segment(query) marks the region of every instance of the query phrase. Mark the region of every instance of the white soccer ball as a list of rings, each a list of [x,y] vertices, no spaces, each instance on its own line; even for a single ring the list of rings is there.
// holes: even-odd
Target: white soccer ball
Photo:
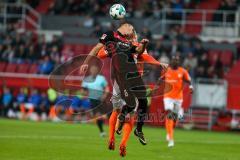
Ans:
[[[115,4],[113,5],[112,5],[109,11],[109,13],[111,17],[112,18],[116,20],[123,19],[125,17],[126,13],[126,11],[123,5],[119,4]]]

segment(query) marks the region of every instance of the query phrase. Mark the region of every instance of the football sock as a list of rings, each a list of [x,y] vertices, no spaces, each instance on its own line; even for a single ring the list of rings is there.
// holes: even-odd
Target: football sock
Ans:
[[[120,146],[126,146],[127,144],[127,140],[128,142],[129,137],[134,126],[134,117],[131,117],[129,121],[124,124],[123,129],[123,136],[121,141]]]
[[[104,123],[102,119],[97,119],[96,123],[97,121],[97,125],[101,133],[103,133],[104,132],[103,127],[103,123]]]
[[[114,138],[115,131],[115,127],[117,120],[118,112],[117,111],[113,111],[111,114],[110,118],[109,119],[109,140],[115,139]]]
[[[167,118],[166,121],[166,126],[167,134],[169,135],[169,139],[172,140],[173,140],[174,128],[174,120],[170,119]]]

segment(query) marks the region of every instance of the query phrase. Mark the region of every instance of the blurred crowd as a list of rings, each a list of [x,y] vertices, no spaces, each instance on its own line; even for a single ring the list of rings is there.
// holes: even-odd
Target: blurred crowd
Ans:
[[[160,15],[161,9],[166,8],[172,8],[174,11],[174,13],[169,13],[168,17],[174,18],[178,18],[179,14],[184,8],[192,8],[201,1],[197,0],[160,0],[162,1],[154,0],[136,0],[130,1],[126,0],[122,0],[121,2],[125,7],[129,17],[133,17],[138,18],[153,16],[160,19]],[[119,3],[119,1],[111,0],[59,0],[54,2],[49,9],[49,13],[52,14],[64,14],[79,15],[86,16],[84,15],[99,16],[106,16],[107,13],[108,15],[108,10],[112,4],[117,3]],[[90,11],[89,8],[93,8]]]
[[[214,56],[213,59],[210,59],[209,50],[204,47],[202,41],[196,37],[191,37],[184,33],[181,27],[177,26],[173,26],[167,34],[163,35],[163,38],[156,41],[150,44],[148,49],[150,54],[156,59],[157,59],[161,62],[169,63],[171,56],[175,55],[179,55],[181,58],[181,65],[186,68],[189,72],[192,78],[223,78],[224,72],[228,70],[231,64],[227,65],[223,65],[219,55]],[[147,37],[152,39],[150,31],[145,27],[140,34],[141,37]],[[170,44],[166,44],[167,41]],[[232,61],[233,63],[233,58]]]
[[[38,64],[39,68],[38,73],[43,74],[48,74],[53,70],[55,65],[65,61],[66,58],[65,55],[62,55],[61,52],[63,45],[62,37],[54,36],[50,42],[47,42],[45,37],[44,35],[40,35],[39,37],[35,35],[30,32],[18,33],[16,28],[14,24],[10,23],[7,28],[6,32],[1,32],[0,35],[0,61],[4,62],[15,63],[19,64],[23,63]]]
[[[212,62],[209,58],[209,50],[203,47],[202,42],[198,38],[189,36],[185,34],[180,26],[173,26],[161,39],[157,40],[153,40],[152,33],[148,28],[144,27],[139,33],[139,38],[148,38],[151,42],[148,47],[149,54],[161,62],[169,63],[170,59],[172,55],[180,55],[182,58],[182,65],[189,70],[190,73],[193,78],[223,78],[224,72],[228,70],[231,65],[223,65],[222,61],[220,60],[220,56],[216,56]],[[31,32],[21,33],[17,33],[13,26],[9,25],[7,32],[0,33],[0,61],[5,61],[5,62],[21,64],[22,63],[38,64],[38,69],[37,73],[42,74],[49,74],[57,65],[65,62],[73,57],[74,53],[71,49],[69,50],[63,50],[64,43],[63,42],[62,37],[54,36],[50,42],[46,42],[45,36],[34,36]],[[100,28],[99,30],[95,30],[92,34],[93,37],[97,38],[101,36],[104,31]],[[166,44],[167,41],[170,44]]]
[[[139,18],[148,17],[160,18],[164,15],[161,15],[161,10],[164,9],[167,11],[166,18],[170,19],[177,20],[182,18],[183,9],[195,9],[201,1],[199,0],[160,0],[162,1],[154,0],[135,0],[131,1],[123,0],[121,2],[125,7],[129,17]],[[106,16],[111,5],[115,3],[119,3],[119,1],[109,0],[60,0],[53,2],[49,9],[49,14],[66,14],[75,15],[88,16],[86,15],[95,16]],[[230,11],[236,11],[238,7],[236,6],[240,4],[240,0],[222,0],[219,10]],[[214,18],[216,21],[220,21],[224,15],[216,13]],[[231,13],[232,14],[228,14],[227,19],[228,22],[232,22],[235,15]],[[87,8],[93,8],[90,10]]]
[[[0,116],[3,117],[15,118],[24,119],[28,119],[40,121],[41,120],[51,120],[56,121],[60,119],[65,120],[76,120],[83,121],[91,118],[94,115],[90,112],[84,113],[91,108],[91,103],[88,97],[88,89],[84,88],[76,92],[74,96],[66,96],[70,95],[67,89],[64,94],[58,93],[53,89],[49,88],[46,92],[46,90],[31,89],[25,88],[21,88],[17,91],[6,87],[4,87],[0,99]],[[74,113],[79,113],[77,114],[74,117]],[[71,101],[71,105],[69,105],[69,101]]]
[[[227,11],[225,15],[221,14],[222,13],[217,12],[214,14],[213,21],[221,22],[223,21],[230,22],[234,22],[235,20],[235,13],[240,5],[240,0],[222,0],[221,3],[220,7],[217,9],[220,11]]]

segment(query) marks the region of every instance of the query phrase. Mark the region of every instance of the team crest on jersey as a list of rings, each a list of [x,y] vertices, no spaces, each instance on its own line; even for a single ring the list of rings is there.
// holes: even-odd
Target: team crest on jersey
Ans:
[[[179,73],[178,76],[178,78],[181,78],[182,76],[183,75]]]
[[[108,34],[103,34],[101,37],[101,39],[105,39],[107,35]]]

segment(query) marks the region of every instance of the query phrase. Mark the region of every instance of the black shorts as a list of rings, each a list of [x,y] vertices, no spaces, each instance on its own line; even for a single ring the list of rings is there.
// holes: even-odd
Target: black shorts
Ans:
[[[146,88],[141,76],[138,71],[137,66],[132,58],[127,56],[123,54],[118,54],[120,55],[114,56],[112,64],[113,74],[113,78],[116,80],[120,90],[121,96],[125,101],[129,107],[135,108],[138,104],[138,100],[136,100],[140,98],[142,99],[146,98]]]

